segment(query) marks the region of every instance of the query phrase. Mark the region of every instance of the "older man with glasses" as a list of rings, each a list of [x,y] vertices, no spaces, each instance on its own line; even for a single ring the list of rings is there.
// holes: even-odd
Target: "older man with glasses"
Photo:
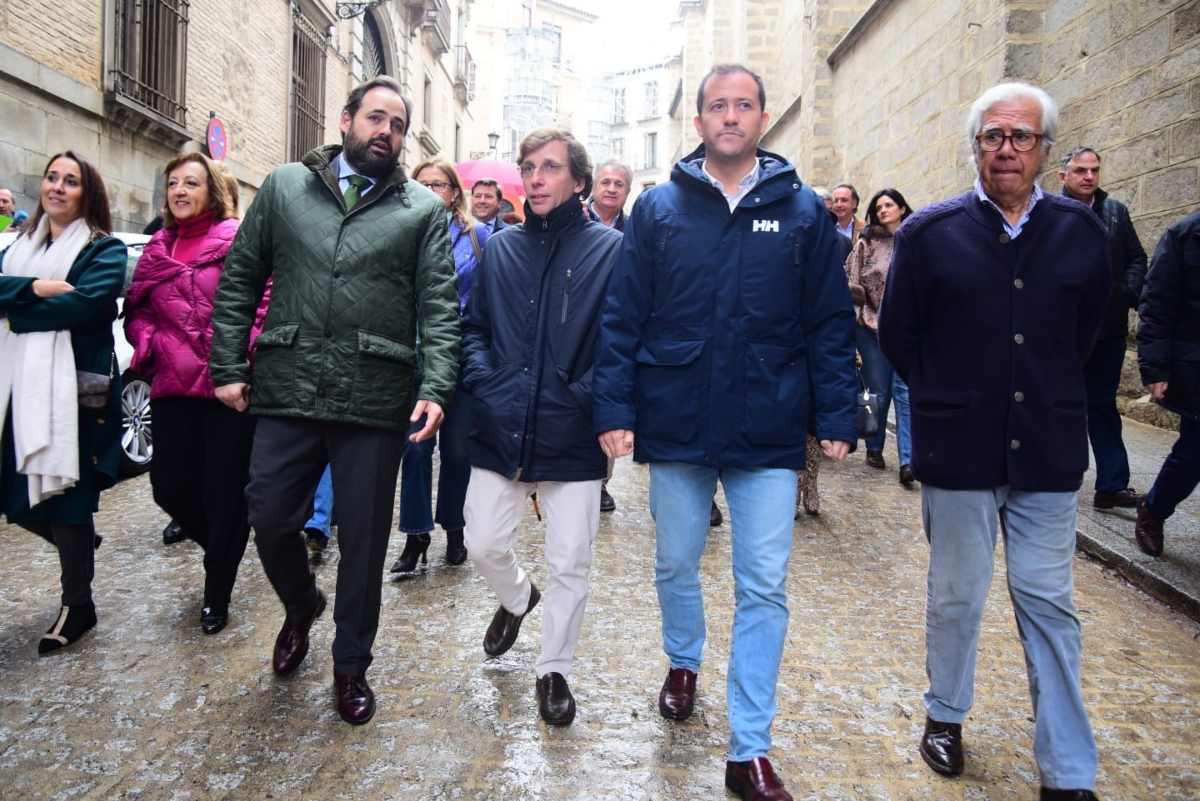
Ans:
[[[1008,586],[1027,663],[1035,717],[1035,754],[1041,774],[1041,800],[1092,799],[1098,756],[1080,685],[1081,632],[1072,597],[1077,496],[1088,461],[1085,364],[1101,329],[1110,282],[1105,231],[1098,217],[1079,202],[1043,192],[1036,182],[1055,137],[1058,108],[1044,91],[1028,84],[1006,83],[989,88],[974,102],[968,118],[969,140],[978,174],[973,190],[929,207],[910,218],[898,233],[879,325],[882,349],[911,389],[914,474],[922,483],[924,529],[930,545],[926,616],[927,718],[919,753],[934,772],[956,777],[964,768],[961,726],[972,705],[976,653],[998,532],[1004,533]]]

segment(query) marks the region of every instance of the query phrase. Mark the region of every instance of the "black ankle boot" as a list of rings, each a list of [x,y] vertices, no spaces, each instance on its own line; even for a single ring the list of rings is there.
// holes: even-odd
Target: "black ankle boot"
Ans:
[[[467,559],[468,553],[464,543],[464,530],[460,528],[458,529],[451,529],[446,531],[447,539],[446,562],[451,565],[461,565]]]
[[[418,563],[427,563],[426,553],[432,538],[429,533],[422,534],[408,534],[403,552],[391,568],[390,572],[397,574],[410,574],[416,572]]]
[[[42,637],[38,645],[38,655],[47,655],[63,648],[77,641],[97,624],[95,605],[90,603],[82,606],[61,607],[58,618]]]

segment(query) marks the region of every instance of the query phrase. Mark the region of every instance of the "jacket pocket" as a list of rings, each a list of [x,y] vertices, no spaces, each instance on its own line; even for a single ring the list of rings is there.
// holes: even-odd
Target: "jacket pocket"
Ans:
[[[300,324],[291,323],[273,327],[263,331],[256,340],[251,381],[252,402],[263,407],[290,407],[296,405],[295,373],[297,360],[295,345]]]
[[[964,458],[970,460],[981,445],[971,428],[970,397],[966,392],[948,392],[914,393],[910,395],[913,451],[913,468],[941,478],[962,470]]]
[[[704,349],[705,340],[686,340],[680,341],[661,340],[644,343],[634,356],[638,366],[637,382],[638,436],[686,444],[695,436],[706,384],[700,366],[696,363]]]
[[[386,422],[401,422],[409,413],[412,400],[411,390],[416,359],[414,350],[403,343],[381,335],[359,330],[357,334],[357,360],[354,378],[354,409],[356,414]]]
[[[802,445],[807,434],[811,402],[805,351],[802,347],[749,343],[747,348],[744,389],[745,403],[744,433],[749,443],[765,445]]]

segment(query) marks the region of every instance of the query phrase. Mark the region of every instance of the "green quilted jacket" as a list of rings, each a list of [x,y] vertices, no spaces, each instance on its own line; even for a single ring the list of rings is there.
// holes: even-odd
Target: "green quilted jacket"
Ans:
[[[215,386],[249,382],[252,413],[347,423],[404,430],[414,403],[415,348],[419,326],[424,374],[417,396],[447,406],[456,386],[460,348],[459,308],[444,207],[438,198],[396,170],[346,211],[331,164],[341,146],[326,146],[309,152],[300,163],[287,164],[270,173],[249,208],[226,260],[214,305],[210,370]],[[272,282],[269,308],[251,365],[245,358],[255,311],[269,278]]]

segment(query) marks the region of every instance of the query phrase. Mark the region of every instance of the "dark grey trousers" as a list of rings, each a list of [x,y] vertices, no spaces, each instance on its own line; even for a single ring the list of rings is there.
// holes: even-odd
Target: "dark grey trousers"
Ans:
[[[380,611],[382,581],[395,500],[397,476],[406,441],[405,433],[356,425],[262,416],[256,426],[247,493],[250,521],[263,568],[291,618],[308,614],[316,604],[317,590],[301,531],[311,513],[315,490],[326,464],[331,466],[333,491],[338,507],[338,547],[340,552],[334,609],[336,631],[332,648],[335,671],[349,673],[364,672],[370,664]]]

